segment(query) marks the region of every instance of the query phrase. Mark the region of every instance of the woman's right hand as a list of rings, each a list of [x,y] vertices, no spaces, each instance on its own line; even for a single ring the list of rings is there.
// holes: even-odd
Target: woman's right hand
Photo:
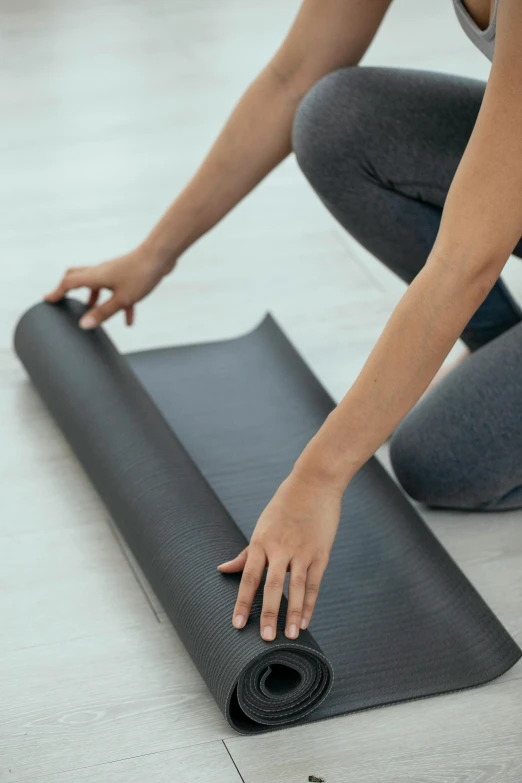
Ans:
[[[75,267],[68,269],[57,288],[43,298],[48,302],[58,302],[71,290],[83,287],[91,288],[91,293],[88,303],[89,311],[80,319],[80,326],[85,329],[92,329],[98,326],[119,311],[125,311],[127,325],[132,325],[134,318],[134,306],[155,288],[165,275],[173,269],[173,264],[160,259],[145,246],[141,246],[129,254],[95,266]],[[102,304],[96,305],[102,288],[112,291],[112,297]]]

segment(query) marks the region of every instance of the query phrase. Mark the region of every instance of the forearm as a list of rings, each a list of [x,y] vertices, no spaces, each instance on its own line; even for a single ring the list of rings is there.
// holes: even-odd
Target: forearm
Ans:
[[[295,91],[292,84],[279,77],[276,71],[270,64],[258,77],[240,100],[198,171],[150,234],[146,243],[153,252],[175,261],[183,251],[209,230],[223,217],[290,153],[292,121],[300,96]]]
[[[459,259],[445,260],[433,256],[410,286],[393,313],[357,379],[341,402],[306,448],[296,464],[296,470],[343,491],[355,473],[389,436],[402,419],[421,397],[470,318],[486,296],[494,281],[491,275],[471,264],[459,263]]]

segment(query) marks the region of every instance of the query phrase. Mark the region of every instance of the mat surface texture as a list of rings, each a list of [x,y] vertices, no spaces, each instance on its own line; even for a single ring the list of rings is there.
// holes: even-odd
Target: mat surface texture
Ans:
[[[72,299],[56,305],[38,304],[23,316],[15,333],[15,347],[32,380],[116,522],[223,714],[237,731],[248,734],[480,685],[498,677],[517,662],[521,651],[377,460],[370,459],[354,478],[344,498],[341,523],[310,629],[291,642],[282,633],[285,613],[282,609],[276,640],[268,644],[259,637],[259,596],[246,629],[237,632],[230,623],[240,578],[219,574],[216,565],[235,556],[245,545],[262,510],[291,469],[299,453],[333,408],[331,399],[270,316],[253,332],[237,339],[120,355],[102,329],[87,333],[76,326],[84,307]]]

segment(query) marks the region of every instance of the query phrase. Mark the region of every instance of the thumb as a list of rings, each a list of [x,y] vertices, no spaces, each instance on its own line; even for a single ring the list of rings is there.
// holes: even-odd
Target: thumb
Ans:
[[[222,564],[218,566],[218,570],[219,570],[223,573],[235,573],[243,571],[245,565],[247,560],[248,554],[248,547],[241,552],[233,559]]]

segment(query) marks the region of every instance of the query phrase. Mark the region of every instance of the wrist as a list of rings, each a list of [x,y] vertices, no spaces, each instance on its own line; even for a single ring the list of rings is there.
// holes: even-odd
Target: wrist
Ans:
[[[362,464],[356,457],[351,454],[346,443],[339,443],[334,433],[329,431],[335,427],[330,415],[321,428],[307,445],[294,465],[293,473],[328,490],[342,495],[353,477]]]
[[[173,269],[181,253],[173,247],[162,241],[151,233],[141,244],[139,249],[146,262],[151,264],[162,272],[164,276],[170,273]]]
[[[187,188],[173,203],[151,232],[143,244],[149,254],[165,268],[165,275],[172,271],[181,255],[199,239],[211,226],[207,213],[207,209],[202,206],[199,201],[195,202]]]

